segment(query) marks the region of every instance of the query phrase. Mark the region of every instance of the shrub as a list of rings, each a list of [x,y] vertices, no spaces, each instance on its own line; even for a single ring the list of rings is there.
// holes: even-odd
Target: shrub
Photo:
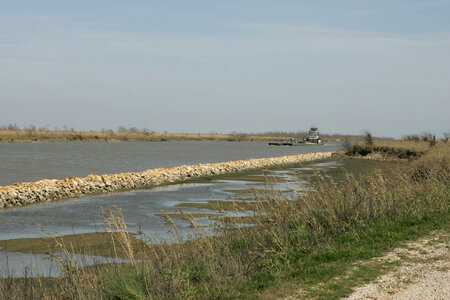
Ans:
[[[370,147],[374,145],[374,141],[372,135],[369,131],[365,131],[363,135],[363,140],[365,145]]]

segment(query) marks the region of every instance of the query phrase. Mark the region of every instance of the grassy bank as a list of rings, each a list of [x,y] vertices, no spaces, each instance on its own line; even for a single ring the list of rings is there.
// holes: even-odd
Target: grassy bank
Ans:
[[[8,279],[0,281],[0,294],[12,299],[37,298],[59,299],[63,295],[70,299],[137,299],[152,298],[159,299],[188,298],[265,298],[269,299],[288,295],[301,289],[303,297],[330,299],[348,295],[353,287],[370,280],[387,270],[391,265],[369,266],[360,268],[350,276],[345,276],[358,261],[375,257],[407,240],[417,238],[436,229],[449,230],[449,206],[450,152],[447,144],[442,143],[388,171],[377,171],[364,176],[335,176],[331,173],[318,174],[313,181],[314,191],[305,196],[292,196],[271,190],[255,195],[257,201],[252,207],[253,214],[245,220],[256,225],[252,227],[240,227],[238,219],[229,216],[225,210],[214,229],[217,235],[212,237],[197,225],[195,218],[188,214],[183,215],[199,232],[189,242],[172,245],[136,245],[127,230],[119,210],[105,212],[106,226],[110,228],[112,248],[120,250],[131,262],[127,264],[100,266],[83,269],[76,268],[70,260],[61,262],[64,272],[57,279]],[[165,215],[166,222],[176,238],[181,239],[170,215]],[[248,207],[237,202],[227,210],[248,211]],[[59,243],[63,251],[69,249],[71,245]],[[151,237],[142,237],[151,241]]]
[[[357,143],[352,143],[346,140],[343,144],[343,147],[347,156],[355,156],[382,159],[406,159],[413,160],[419,158],[431,149],[436,148],[446,148],[448,140],[446,138],[439,141],[437,141],[435,136],[430,137],[426,136],[422,139],[413,140],[407,139],[402,140],[374,139],[370,133],[366,132]]]

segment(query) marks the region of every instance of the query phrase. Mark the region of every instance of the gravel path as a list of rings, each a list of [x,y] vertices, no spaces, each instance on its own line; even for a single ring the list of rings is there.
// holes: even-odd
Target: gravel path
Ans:
[[[399,262],[401,265],[392,268],[389,272],[379,277],[373,282],[360,287],[356,287],[351,295],[346,299],[350,300],[371,299],[380,299],[425,300],[429,299],[438,300],[450,299],[450,234],[449,230],[440,230],[433,233],[417,241],[405,243],[405,246],[397,248],[388,253],[384,256],[365,261],[355,263],[355,268],[361,265],[373,265]],[[281,299],[285,300],[303,299],[307,297],[303,289],[299,289],[292,295]]]
[[[440,231],[418,241],[410,242],[404,247],[395,249],[384,257],[373,259],[381,262],[386,261],[390,262],[400,260],[402,261],[402,265],[394,269],[388,273],[380,277],[373,283],[357,288],[347,299],[425,299],[450,299],[450,253],[449,240],[450,234],[447,232]]]

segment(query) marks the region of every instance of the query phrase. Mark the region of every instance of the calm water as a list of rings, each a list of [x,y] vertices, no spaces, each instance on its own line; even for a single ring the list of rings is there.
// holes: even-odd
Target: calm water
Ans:
[[[265,142],[128,142],[115,143],[97,142],[79,142],[73,143],[0,143],[0,185],[9,185],[17,182],[34,181],[42,179],[61,179],[72,176],[79,177],[84,177],[90,174],[105,174],[145,170],[154,168],[228,161],[255,158],[273,157],[314,152],[331,151],[338,149],[338,144],[327,144],[323,146],[308,146],[288,147],[270,146]]]
[[[57,235],[79,234],[104,231],[102,210],[116,205],[122,208],[130,232],[142,231],[155,238],[171,238],[168,234],[169,228],[163,225],[163,219],[157,215],[163,210],[173,215],[179,212],[179,205],[194,203],[207,203],[212,200],[221,201],[237,200],[248,201],[255,197],[249,192],[240,193],[236,191],[252,188],[265,188],[259,184],[265,181],[263,175],[273,176],[282,181],[274,188],[282,190],[293,190],[301,192],[309,187],[304,172],[309,172],[310,168],[290,168],[285,170],[256,171],[251,181],[246,177],[191,184],[183,184],[157,187],[150,189],[98,196],[93,196],[0,211],[0,240],[20,238],[37,238],[45,236],[40,227]],[[152,168],[202,163],[277,156],[336,150],[339,145],[331,144],[321,147],[310,146],[302,147],[279,147],[269,146],[265,143],[207,142],[169,142],[165,143],[51,143],[29,144],[0,144],[0,184],[5,185],[17,182],[38,180],[44,178],[62,178],[70,176],[85,176],[92,173],[102,174],[144,170]],[[20,277],[31,264],[38,266],[44,276],[56,275],[56,266],[39,254],[0,252],[0,277],[11,275]],[[173,218],[183,236],[193,233],[188,223],[180,218]],[[213,214],[218,212],[210,208],[193,208],[184,206],[183,212]],[[97,257],[85,257],[87,266],[102,260]],[[200,225],[207,226],[212,222],[207,217],[198,219]],[[334,166],[316,163],[311,166],[320,169]],[[259,175],[261,179],[255,180]]]
[[[130,233],[142,231],[157,241],[163,239],[171,241],[172,235],[159,214],[163,210],[172,215],[181,237],[186,237],[194,232],[188,222],[176,216],[181,210],[186,213],[214,215],[219,213],[212,206],[201,208],[189,207],[189,204],[206,204],[210,201],[254,201],[254,196],[249,189],[263,189],[268,188],[261,183],[266,182],[266,178],[276,179],[277,183],[271,188],[289,193],[302,193],[310,188],[307,180],[313,171],[339,167],[339,162],[330,161],[325,164],[320,162],[304,167],[293,167],[282,170],[260,170],[246,176],[206,182],[187,183],[156,187],[150,189],[113,194],[87,197],[23,207],[0,211],[0,240],[6,240],[20,238],[38,238],[46,236],[40,228],[57,236],[62,235],[104,232],[104,221],[102,210],[107,209],[112,209],[114,205],[119,206],[122,210]],[[14,252],[0,252],[0,278],[8,276],[23,277],[26,271],[30,272],[37,268],[43,276],[57,276],[59,267],[47,259],[45,255]],[[78,255],[78,260],[82,261],[84,265],[111,262],[111,259],[86,255]],[[208,232],[212,229],[208,226],[214,222],[206,216],[197,218],[198,224],[205,227]],[[229,215],[236,215],[235,211],[228,211]],[[239,215],[253,214],[251,212],[244,212]]]

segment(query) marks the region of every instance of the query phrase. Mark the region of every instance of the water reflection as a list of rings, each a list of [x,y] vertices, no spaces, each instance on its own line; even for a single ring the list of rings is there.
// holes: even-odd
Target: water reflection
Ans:
[[[13,278],[28,277],[57,277],[61,271],[61,266],[50,259],[47,254],[29,254],[17,252],[0,252],[0,278],[4,278],[9,277]],[[74,261],[74,265],[78,267],[84,267],[101,264],[112,263],[123,263],[128,261],[126,260],[115,258],[108,258],[100,256],[73,254],[70,259]],[[63,253],[58,252],[51,255],[60,257],[64,259],[68,257]]]
[[[171,241],[172,236],[168,227],[163,225],[164,221],[160,214],[164,211],[171,216],[180,233],[181,237],[185,238],[196,233],[188,221],[178,217],[180,210],[197,216],[198,225],[203,227],[208,233],[213,229],[210,225],[215,222],[219,213],[216,209],[218,205],[238,201],[250,203],[255,201],[255,193],[265,191],[272,192],[282,191],[288,195],[297,196],[310,189],[308,181],[304,179],[308,172],[312,172],[317,169],[336,167],[337,162],[331,162],[324,164],[316,164],[303,168],[291,168],[284,170],[272,170],[256,171],[249,174],[206,182],[176,184],[149,189],[123,193],[88,197],[6,210],[0,212],[0,240],[24,238],[40,238],[45,236],[40,227],[56,235],[67,235],[104,232],[102,210],[117,206],[122,209],[128,228],[130,232],[142,232],[152,237],[156,242],[164,240]],[[0,251],[0,276],[8,267],[18,274],[22,274],[34,259],[41,272],[55,271],[55,266],[45,262],[44,256],[39,254],[33,255],[21,253],[6,253]],[[237,212],[224,204],[224,208],[231,217],[243,217],[253,215],[251,208],[246,212]],[[94,263],[99,257],[83,257],[79,259],[95,259],[86,261]],[[4,266],[6,258],[8,258],[8,266]],[[51,276],[56,274],[47,273]]]
[[[292,147],[273,147],[264,142],[127,142],[114,143],[100,142],[61,143],[53,142],[51,143],[0,143],[0,186],[9,185],[17,182],[34,181],[42,179],[61,179],[72,176],[79,177],[84,177],[90,174],[105,174],[141,171],[156,168],[240,160],[254,158],[274,157],[288,155],[332,151],[338,150],[339,144],[335,143],[328,143],[324,146]]]

